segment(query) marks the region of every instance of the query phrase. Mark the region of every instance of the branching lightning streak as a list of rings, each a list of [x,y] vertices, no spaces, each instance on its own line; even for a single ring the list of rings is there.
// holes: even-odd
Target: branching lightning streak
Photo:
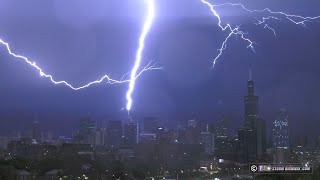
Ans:
[[[238,6],[249,13],[261,13],[266,12],[273,15],[280,15],[282,16],[293,23],[297,25],[305,25],[305,22],[312,22],[313,20],[320,19],[320,16],[315,16],[313,17],[309,16],[305,16],[290,14],[284,12],[278,11],[272,11],[271,9],[267,8],[265,8],[261,10],[251,10],[245,7],[243,4],[239,3],[226,3],[222,4],[212,5],[213,7],[226,6]],[[273,16],[268,16],[268,17],[264,17],[263,19],[268,20],[269,17],[272,17]]]
[[[142,32],[139,39],[139,47],[136,54],[136,58],[134,64],[133,69],[132,69],[130,78],[129,87],[126,95],[127,103],[126,108],[128,112],[130,111],[132,104],[132,97],[131,97],[135,86],[136,74],[140,66],[142,55],[144,48],[145,40],[147,35],[151,28],[155,14],[154,4],[154,0],[146,0],[148,8],[148,14],[145,22],[143,28]]]
[[[130,83],[127,91],[126,96],[127,101],[126,108],[128,112],[130,111],[133,103],[132,96],[137,78],[141,76],[145,72],[151,70],[156,70],[163,69],[151,61],[145,67],[141,68],[141,62],[145,44],[145,40],[152,26],[154,20],[155,12],[155,0],[145,0],[147,4],[148,13],[145,21],[143,27],[142,31],[139,38],[139,46],[137,50],[134,65],[130,72],[123,75],[121,79],[119,80],[114,79],[107,75],[105,75],[99,79],[82,86],[76,87],[72,85],[66,81],[58,81],[54,80],[53,76],[44,72],[35,62],[30,61],[27,57],[20,55],[16,54],[12,52],[8,43],[1,39],[0,40],[0,44],[4,45],[8,53],[12,56],[16,58],[24,60],[28,64],[38,71],[41,76],[51,80],[51,82],[55,84],[62,84],[74,90],[79,90],[88,87],[92,85],[101,83],[105,81],[109,84],[113,84]],[[267,8],[260,10],[253,10],[246,8],[243,4],[239,3],[235,3],[213,4],[209,3],[208,0],[199,0],[204,4],[208,6],[214,17],[216,17],[218,21],[217,25],[218,25],[221,30],[229,33],[226,37],[218,50],[218,54],[213,60],[212,68],[214,68],[217,62],[222,55],[224,51],[227,47],[229,40],[234,36],[238,36],[246,43],[248,48],[255,52],[254,46],[255,42],[246,36],[248,34],[241,30],[240,31],[240,26],[233,26],[230,24],[223,25],[222,20],[215,8],[223,6],[239,7],[246,12],[250,14],[259,14],[261,18],[254,17],[257,21],[254,25],[261,25],[264,29],[268,29],[272,31],[274,35],[277,35],[275,29],[268,24],[269,21],[274,20],[281,21],[279,20],[285,19],[292,23],[296,25],[300,25],[305,26],[307,22],[311,22],[315,20],[320,19],[320,16],[313,17],[289,14],[281,11],[277,12]],[[130,78],[125,80],[125,77],[130,74]],[[265,14],[270,14],[266,17]],[[139,71],[137,70],[142,69]]]
[[[214,58],[212,68],[214,68],[217,61],[221,56],[223,52],[226,48],[228,40],[233,36],[231,35],[239,35],[242,39],[248,43],[247,49],[248,48],[250,48],[253,52],[254,50],[254,45],[253,47],[254,42],[248,38],[245,37],[246,32],[245,34],[244,32],[239,30],[240,27],[238,26],[234,28],[229,24],[227,24],[224,26],[223,27],[221,18],[217,12],[214,8],[214,5],[210,4],[209,2],[205,0],[202,0],[200,1],[208,6],[209,6],[210,10],[213,14],[218,20],[218,25],[221,29],[223,31],[229,30],[230,32],[226,38],[223,42],[221,46],[218,50],[219,51],[218,55]]]
[[[30,61],[27,57],[13,53],[8,43],[1,39],[0,40],[0,44],[5,46],[8,53],[12,56],[16,58],[24,60],[28,64],[37,70],[40,74],[40,76],[48,78],[52,83],[56,84],[62,84],[74,90],[78,90],[86,88],[92,85],[101,83],[105,81],[109,84],[114,84],[129,83],[129,87],[126,95],[127,101],[126,110],[130,111],[132,104],[132,98],[131,96],[133,92],[135,86],[135,82],[137,78],[141,76],[144,72],[152,70],[159,70],[163,68],[161,67],[151,61],[144,67],[139,71],[140,66],[143,52],[144,48],[144,43],[147,35],[151,28],[153,21],[155,12],[154,5],[154,0],[146,0],[148,7],[148,12],[146,20],[144,23],[142,32],[139,39],[139,45],[138,49],[136,53],[136,57],[133,68],[132,68],[131,72],[124,74],[120,80],[114,79],[107,75],[105,75],[99,79],[82,86],[76,87],[72,85],[66,81],[58,81],[54,80],[53,76],[49,74],[44,73],[44,71],[34,62]],[[130,74],[130,78],[125,80],[125,77]]]
[[[243,4],[239,3],[234,3],[212,4],[210,3],[206,0],[201,0],[201,2],[207,5],[212,13],[218,20],[218,25],[221,29],[222,31],[229,30],[230,32],[223,42],[221,46],[218,50],[218,55],[214,58],[212,67],[213,69],[217,61],[221,56],[226,48],[229,39],[234,35],[240,35],[240,36],[243,40],[249,44],[247,47],[250,48],[254,51],[254,42],[248,38],[245,37],[245,33],[243,31],[239,30],[239,26],[235,28],[234,28],[229,24],[228,24],[224,26],[222,24],[221,18],[220,16],[215,9],[215,7],[226,6],[239,7],[241,8],[248,13],[252,14],[253,13],[267,13],[271,15],[267,16],[263,16],[259,21],[259,19],[255,17],[257,21],[256,25],[264,25],[263,28],[268,29],[272,31],[274,35],[277,35],[275,29],[270,26],[267,22],[272,20],[276,20],[281,21],[280,17],[284,17],[283,18],[288,20],[294,24],[296,25],[300,25],[305,26],[306,21],[307,22],[311,22],[315,20],[320,19],[320,16],[311,17],[309,16],[305,16],[290,14],[284,12],[278,11],[272,11],[271,9],[267,8],[260,10],[251,10],[245,7]]]
[[[272,28],[267,24],[265,24],[264,28],[266,28],[272,31],[275,36],[277,35],[275,30]]]
[[[258,22],[254,24],[257,25],[263,25],[264,23],[264,28],[266,28],[272,31],[275,36],[277,35],[275,29],[271,27],[266,23],[268,19],[269,20],[273,19],[276,20],[280,20],[279,18],[272,16],[270,16],[266,18],[264,17],[262,17],[262,20],[259,20],[259,19],[255,17],[255,18],[257,21]]]
[[[70,88],[74,90],[78,90],[89,87],[90,86],[94,84],[98,84],[103,82],[104,80],[109,84],[116,84],[127,83],[131,81],[131,79],[124,79],[125,77],[128,73],[122,76],[123,77],[119,80],[112,79],[112,78],[107,75],[105,75],[99,79],[95,81],[93,81],[85,85],[77,87],[75,87],[69,83],[65,81],[58,81],[54,80],[53,76],[45,73],[44,72],[35,62],[31,62],[28,58],[21,55],[18,55],[12,52],[10,47],[9,44],[1,39],[0,38],[0,43],[5,46],[8,53],[12,56],[23,60],[28,64],[34,68],[39,72],[40,76],[46,77],[46,78],[50,79],[51,82],[57,85],[57,84],[61,84],[65,85]],[[163,69],[160,67],[156,65],[158,64],[154,63],[153,65],[151,60],[139,73],[135,74],[134,79],[133,77],[134,80],[138,78],[140,76],[146,71],[152,70],[156,70]]]

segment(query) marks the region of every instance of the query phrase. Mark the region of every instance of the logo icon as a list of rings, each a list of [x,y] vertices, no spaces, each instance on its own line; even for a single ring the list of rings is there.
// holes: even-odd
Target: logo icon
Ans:
[[[253,173],[257,171],[258,169],[259,168],[255,165],[252,165],[251,168],[250,168]]]

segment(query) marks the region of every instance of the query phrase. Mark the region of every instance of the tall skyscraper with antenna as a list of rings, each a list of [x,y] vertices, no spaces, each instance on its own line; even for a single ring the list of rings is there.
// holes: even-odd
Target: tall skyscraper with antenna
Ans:
[[[240,145],[241,154],[241,158],[240,158],[243,163],[251,163],[263,160],[263,157],[265,153],[266,145],[266,130],[265,122],[259,115],[259,97],[255,95],[254,82],[252,79],[252,72],[250,67],[249,72],[249,79],[247,82],[247,94],[244,98],[244,128],[239,129],[238,134],[239,141]]]
[[[254,129],[255,125],[255,121],[257,120],[259,112],[259,97],[255,95],[254,90],[254,80],[253,82],[252,77],[251,68],[249,71],[249,79],[247,83],[247,93],[248,93],[244,98],[244,108],[245,122],[244,124],[245,128],[249,128]]]
[[[39,114],[35,114],[35,118],[32,124],[32,129],[31,136],[32,134],[32,139],[36,140],[38,143],[41,141],[41,133],[39,124],[38,115]]]

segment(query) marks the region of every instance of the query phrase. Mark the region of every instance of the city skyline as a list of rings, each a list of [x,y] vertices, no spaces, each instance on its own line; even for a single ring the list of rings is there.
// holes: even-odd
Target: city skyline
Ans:
[[[126,134],[126,126],[137,123],[137,129],[133,132],[140,133],[140,132],[147,133],[155,133],[155,130],[151,130],[150,128],[162,127],[167,130],[174,129],[178,129],[185,126],[190,126],[190,122],[193,121],[196,123],[206,123],[211,125],[216,128],[222,128],[218,134],[227,134],[228,137],[237,135],[239,128],[254,128],[258,125],[255,121],[260,122],[257,120],[261,119],[265,121],[263,116],[258,113],[259,102],[256,100],[260,97],[254,93],[255,86],[255,82],[252,78],[250,72],[250,76],[247,82],[247,95],[244,96],[244,116],[243,121],[238,125],[233,124],[232,118],[226,113],[220,112],[216,114],[216,119],[212,121],[212,119],[201,119],[201,113],[192,113],[183,117],[185,118],[180,117],[178,122],[163,121],[156,115],[148,114],[150,115],[143,115],[139,118],[126,117],[124,118],[114,118],[110,115],[108,118],[99,120],[89,116],[82,117],[76,120],[76,125],[69,129],[68,133],[60,133],[54,129],[44,128],[42,123],[42,132],[39,131],[41,124],[39,120],[39,114],[37,113],[32,116],[31,120],[23,131],[15,129],[8,134],[2,134],[9,137],[14,137],[17,132],[24,137],[31,137],[34,139],[39,139],[41,134],[50,133],[54,133],[55,137],[58,137],[62,135],[72,138],[77,134],[84,134],[80,132],[89,130],[81,130],[82,122],[91,123],[90,127],[94,128],[94,130],[102,128],[109,128],[111,122],[121,123],[121,132],[118,136]],[[273,142],[273,130],[275,126],[274,122],[281,123],[280,120],[276,121],[279,117],[279,112],[288,111],[284,107],[275,112],[273,118],[269,121],[263,122],[266,127],[266,143]],[[313,140],[319,136],[308,136],[310,140],[309,145],[313,145]],[[304,135],[306,134],[299,134],[292,130],[290,137]],[[248,125],[248,121],[251,117],[252,124],[252,126]],[[227,132],[223,132],[223,129],[227,126],[228,128]],[[254,97],[254,101],[250,100],[250,96]],[[292,129],[290,124],[288,131]],[[138,136],[136,140],[132,140],[138,142]],[[288,119],[285,120],[288,124]],[[292,138],[287,141],[292,141]],[[89,141],[94,143],[94,140]],[[249,114],[245,115],[247,111]],[[254,116],[250,115],[252,112]],[[87,140],[83,142],[88,142]]]
[[[229,132],[233,135],[237,134],[238,128],[241,127],[252,127],[247,125],[248,117],[250,118],[250,112],[254,114],[254,119],[259,118],[265,119],[263,115],[259,115],[259,104],[258,100],[250,100],[250,96],[256,97],[253,99],[258,99],[259,95],[255,96],[254,90],[255,88],[255,82],[252,77],[251,69],[250,67],[249,77],[247,81],[247,95],[250,95],[245,97],[245,102],[244,106],[245,110],[248,103],[249,102],[253,103],[257,105],[249,105],[248,108],[251,108],[248,115],[246,115],[247,110],[244,111],[244,117],[242,121],[235,123],[234,122],[235,117],[228,113],[223,111],[219,112],[212,113],[210,118],[207,114],[207,118],[202,118],[204,117],[201,112],[197,113],[187,113],[182,116],[176,115],[177,118],[175,122],[163,121],[164,118],[161,118],[161,113],[160,115],[156,113],[152,114],[146,115],[142,113],[138,116],[133,113],[134,116],[128,119],[128,118],[124,112],[121,116],[113,115],[109,115],[104,118],[100,118],[92,117],[89,115],[80,117],[80,120],[84,118],[88,118],[92,120],[97,123],[95,127],[106,127],[104,124],[110,121],[120,121],[122,124],[122,126],[131,121],[139,123],[140,129],[142,129],[141,126],[144,127],[144,119],[149,118],[156,118],[158,122],[159,126],[162,125],[166,127],[172,128],[179,127],[179,124],[184,124],[190,119],[195,119],[200,122],[204,122],[219,126],[219,121],[223,115],[224,116],[229,119],[229,123],[231,123]],[[61,135],[65,135],[70,137],[74,136],[77,132],[77,126],[79,122],[79,118],[75,118],[73,126],[66,129],[65,132],[60,132],[53,128],[49,128],[45,123],[41,123],[41,121],[39,118],[39,113],[34,113],[28,116],[27,125],[23,125],[23,130],[13,126],[13,130],[17,131],[24,136],[29,136],[30,132],[34,131],[33,128],[34,125],[30,126],[30,123],[34,123],[36,122],[42,124],[42,128],[47,132],[54,133],[56,136]],[[279,109],[273,113],[272,119],[266,119],[267,131],[267,142],[269,142],[272,137],[272,131],[274,120],[277,116]],[[318,136],[317,134],[313,135],[308,134],[296,133],[296,131],[292,131],[295,136],[303,135],[307,135],[310,139],[314,139]],[[2,131],[2,135],[7,136],[12,136],[12,130],[6,132]],[[26,130],[25,126],[30,128],[30,130]],[[280,110],[285,108],[287,106],[283,106]],[[313,144],[313,141],[310,142]],[[240,117],[236,117],[240,119]]]
[[[81,164],[72,165],[75,170],[71,172],[63,166],[54,164],[47,167],[64,167],[63,169],[44,172],[26,167],[24,171],[19,170],[12,170],[19,176],[29,176],[31,171],[38,171],[37,176],[47,176],[53,172],[55,177],[59,177],[58,171],[63,172],[67,178],[80,173],[84,176],[106,178],[105,176],[126,176],[130,173],[136,172],[135,168],[148,166],[148,170],[144,169],[139,171],[144,176],[171,176],[177,173],[186,176],[190,175],[183,173],[188,171],[206,174],[213,177],[250,176],[256,172],[248,169],[248,165],[259,163],[277,163],[283,166],[287,163],[301,164],[302,168],[317,168],[319,163],[319,143],[320,135],[315,139],[295,134],[294,131],[290,131],[290,117],[285,108],[279,109],[273,119],[271,129],[266,129],[266,122],[259,112],[259,97],[254,91],[256,82],[250,77],[247,81],[247,94],[243,95],[244,116],[242,124],[237,127],[237,133],[233,133],[230,125],[231,121],[227,114],[221,113],[217,122],[214,123],[200,120],[194,112],[189,118],[174,126],[169,126],[157,117],[149,115],[139,120],[132,118],[121,120],[110,119],[99,123],[88,116],[79,119],[76,127],[77,131],[71,136],[64,136],[45,131],[41,127],[38,114],[35,115],[26,136],[14,131],[15,135],[6,137],[0,135],[0,152],[2,152],[2,158],[11,161],[18,157],[23,158],[29,157],[27,161],[49,162],[53,160],[58,162],[62,159],[77,158],[88,161],[101,169],[92,168],[92,164],[87,164],[87,170],[76,168]],[[117,169],[107,170],[101,170],[105,167],[109,169],[108,164],[121,163],[126,164],[120,173]],[[269,130],[269,138],[265,132]],[[69,161],[62,160],[63,164]],[[267,167],[263,170],[269,171]]]

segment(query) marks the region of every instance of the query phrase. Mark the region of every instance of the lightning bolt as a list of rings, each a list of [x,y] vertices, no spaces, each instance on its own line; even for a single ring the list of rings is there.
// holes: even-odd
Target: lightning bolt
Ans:
[[[102,76],[100,79],[90,82],[89,83],[82,86],[76,87],[72,85],[66,81],[62,80],[63,81],[58,81],[54,80],[53,76],[49,74],[47,74],[34,62],[30,61],[27,57],[13,53],[8,43],[1,39],[0,40],[0,44],[4,45],[5,46],[7,51],[10,55],[14,57],[22,60],[35,69],[39,72],[40,76],[47,78],[53,83],[57,85],[62,84],[72,89],[73,90],[78,90],[83,89],[95,84],[99,84],[103,82],[104,81],[109,84],[116,84],[127,83],[131,81],[131,79],[125,79],[125,78],[128,73],[124,74],[120,80],[112,79],[110,76],[106,75]],[[135,74],[134,79],[133,77],[134,80],[141,76],[145,71],[154,70],[159,70],[163,68],[156,65],[158,64],[152,62],[151,60],[139,73]]]
[[[102,76],[100,79],[90,82],[82,86],[76,87],[72,85],[66,81],[58,81],[54,80],[53,76],[44,72],[35,62],[30,61],[27,57],[20,55],[16,54],[12,52],[8,43],[1,39],[0,40],[0,44],[4,45],[9,54],[14,57],[25,61],[29,65],[35,69],[39,72],[40,76],[44,77],[48,79],[55,84],[62,84],[74,90],[78,90],[89,87],[94,84],[99,84],[105,81],[109,84],[114,84],[129,83],[129,86],[126,95],[127,102],[126,106],[126,110],[129,112],[131,109],[133,101],[132,96],[137,78],[141,76],[144,72],[152,70],[158,70],[162,68],[152,61],[148,63],[145,67],[141,68],[141,62],[145,44],[145,40],[152,26],[155,14],[155,0],[145,0],[147,4],[148,13],[145,21],[143,27],[142,31],[139,38],[139,45],[137,50],[133,68],[132,67],[131,72],[124,74],[121,79],[118,80],[114,79],[107,75]],[[217,25],[218,25],[221,30],[228,33],[228,34],[221,44],[217,56],[213,60],[212,68],[214,68],[216,64],[226,48],[229,41],[233,36],[239,36],[243,41],[247,43],[247,48],[248,48],[255,52],[254,46],[255,42],[247,37],[247,33],[241,30],[240,31],[240,26],[233,26],[228,23],[224,26],[220,16],[214,8],[224,6],[239,7],[246,12],[253,15],[257,14],[263,17],[261,18],[254,17],[256,21],[255,25],[261,25],[264,29],[268,29],[273,32],[274,35],[277,35],[275,29],[271,27],[268,23],[273,20],[281,21],[281,19],[285,19],[294,24],[299,25],[306,26],[306,22],[312,22],[320,18],[320,16],[313,17],[289,14],[284,12],[279,11],[272,11],[271,9],[267,8],[260,10],[253,10],[246,8],[243,4],[239,3],[212,4],[205,0],[199,0],[204,4],[208,6],[214,17],[216,17],[218,21]],[[130,78],[125,80],[125,77],[130,74]],[[270,14],[267,16],[263,16],[263,14]],[[142,69],[139,71],[137,70]]]
[[[220,49],[218,49],[219,52],[217,56],[214,58],[212,68],[214,68],[218,60],[222,55],[227,46],[227,44],[230,38],[234,35],[239,35],[241,38],[242,39],[248,43],[247,49],[248,48],[249,48],[253,51],[255,51],[254,48],[254,42],[248,38],[244,36],[246,35],[246,33],[238,29],[241,28],[238,26],[234,28],[229,24],[227,24],[224,26],[222,25],[222,21],[220,16],[214,8],[216,6],[209,3],[209,2],[205,0],[201,0],[201,2],[207,5],[210,9],[210,10],[213,14],[218,20],[218,25],[221,29],[223,31],[229,30],[230,32],[223,42],[222,43]]]
[[[265,8],[261,10],[253,10],[246,8],[243,4],[239,3],[224,3],[222,4],[212,5],[213,7],[226,6],[237,6],[249,13],[268,13],[272,15],[266,17],[262,17],[263,21],[275,18],[274,16],[277,15],[281,16],[285,18],[291,22],[297,25],[305,25],[306,22],[311,22],[315,20],[320,18],[320,16],[315,16],[313,17],[309,16],[305,16],[290,14],[280,11],[274,11],[268,8]]]
[[[306,26],[306,22],[312,22],[320,18],[320,16],[311,17],[291,14],[279,11],[274,11],[268,8],[260,10],[253,10],[246,8],[243,4],[239,3],[234,3],[212,4],[205,0],[200,0],[203,4],[207,5],[212,13],[218,20],[218,25],[222,31],[229,31],[228,36],[224,40],[218,50],[218,55],[214,58],[212,68],[214,68],[218,60],[222,55],[227,46],[229,39],[233,36],[240,36],[242,40],[248,43],[247,47],[254,51],[254,42],[250,39],[246,37],[246,33],[240,30],[240,26],[232,27],[231,24],[222,25],[222,21],[220,16],[215,9],[216,7],[227,6],[235,7],[239,7],[246,12],[250,14],[257,14],[262,16],[260,19],[255,17],[256,22],[255,25],[263,25],[263,28],[272,31],[275,36],[277,35],[275,29],[268,24],[271,20],[275,20],[279,21],[283,18],[296,25]],[[264,13],[269,14],[268,16],[264,16],[263,17]]]
[[[126,96],[127,100],[127,104],[126,108],[129,112],[131,108],[132,104],[132,98],[131,96],[133,92],[135,86],[135,82],[137,78],[141,76],[144,72],[154,70],[159,70],[163,68],[161,67],[151,61],[144,67],[139,71],[143,52],[144,48],[144,43],[147,35],[151,28],[154,17],[155,12],[154,5],[154,0],[146,0],[148,7],[148,12],[147,17],[143,26],[143,29],[139,39],[139,46],[136,54],[136,58],[131,72],[124,74],[120,80],[114,79],[107,75],[102,76],[100,79],[90,82],[82,86],[76,87],[72,85],[66,81],[62,80],[63,81],[58,81],[54,80],[53,76],[44,72],[35,62],[30,61],[27,57],[13,53],[8,43],[1,39],[0,40],[0,44],[4,45],[7,51],[10,55],[14,57],[22,60],[35,69],[39,72],[40,76],[47,78],[53,83],[57,85],[58,84],[62,84],[74,90],[78,90],[86,88],[94,84],[99,84],[105,81],[109,84],[114,84],[129,83],[129,87]],[[125,80],[125,77],[130,73],[130,78]]]
[[[279,18],[272,16],[268,16],[270,17],[265,18],[267,17],[262,17],[262,20],[259,20],[259,19],[255,17],[255,18],[257,22],[257,23],[254,24],[257,25],[264,25],[264,28],[266,28],[272,31],[275,36],[277,35],[275,29],[271,27],[266,23],[268,19],[269,20],[272,19],[276,20],[280,20]]]
[[[126,108],[128,112],[131,110],[132,104],[132,94],[134,90],[136,78],[135,78],[141,62],[143,50],[144,50],[145,40],[149,31],[150,31],[153,21],[155,15],[154,0],[146,0],[148,8],[148,12],[147,17],[144,23],[143,29],[139,39],[139,46],[136,54],[136,58],[134,64],[133,69],[132,69],[130,78],[129,87],[126,95],[127,103]]]

